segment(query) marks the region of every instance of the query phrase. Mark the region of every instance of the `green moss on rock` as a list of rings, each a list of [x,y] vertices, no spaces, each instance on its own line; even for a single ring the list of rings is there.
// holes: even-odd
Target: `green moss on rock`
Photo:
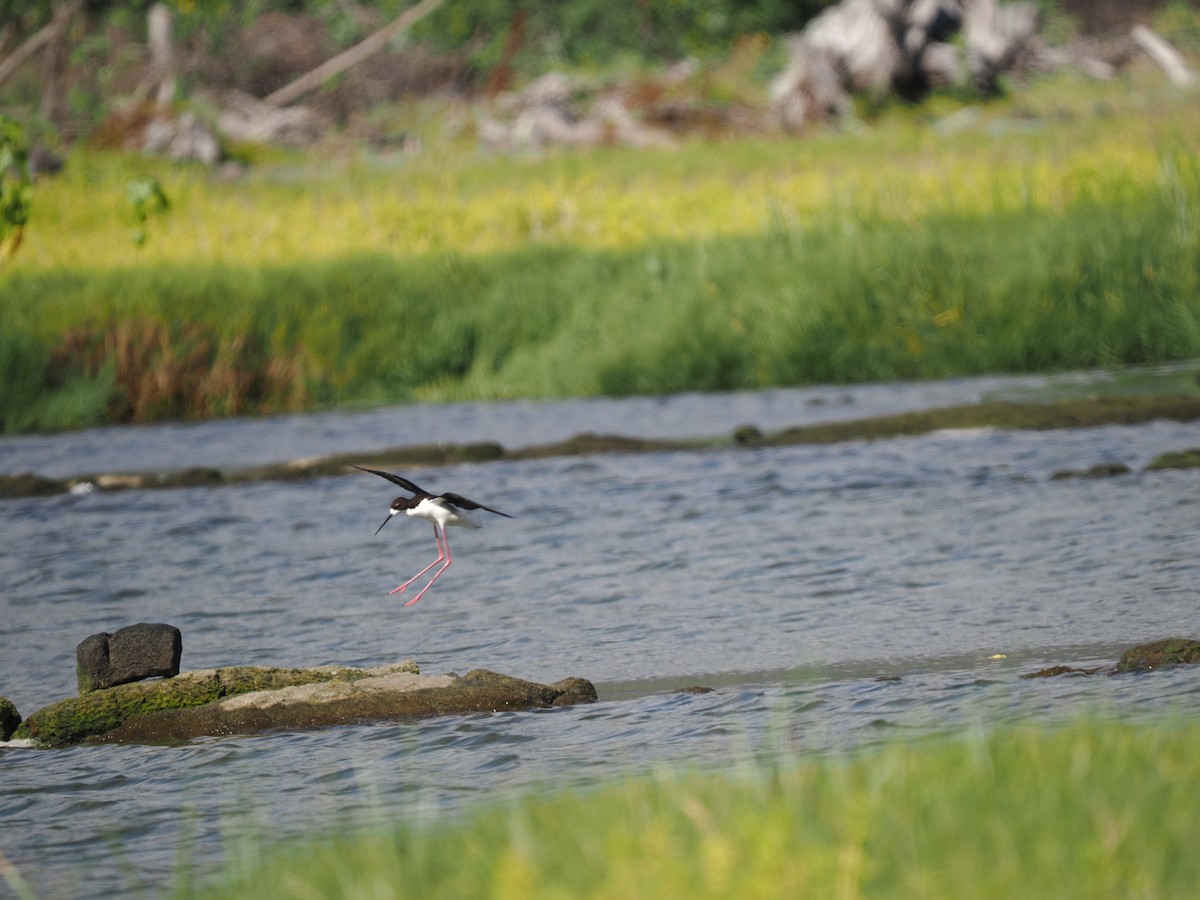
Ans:
[[[1152,670],[1180,664],[1200,664],[1200,641],[1183,638],[1169,638],[1132,648],[1123,655],[1114,669],[1115,673]]]
[[[346,682],[313,692],[300,687],[241,698],[228,698],[201,707],[161,711],[130,719],[104,736],[104,740],[131,742],[176,742],[206,735],[224,735],[286,729],[326,727],[361,722],[492,711],[550,707],[596,700],[596,691],[590,682],[575,677],[549,686],[477,669],[464,676],[419,676],[404,678],[397,673]]]
[[[66,746],[113,731],[129,720],[160,711],[198,707],[231,695],[298,685],[339,680],[348,681],[371,676],[372,670],[332,667],[305,669],[268,668],[240,666],[184,673],[170,679],[126,684],[60,701],[31,714],[17,729],[16,736],[33,739],[47,746]],[[415,663],[402,664],[416,671]]]
[[[1147,466],[1147,470],[1183,469],[1200,467],[1200,448],[1194,448],[1186,450],[1166,452],[1158,456]]]

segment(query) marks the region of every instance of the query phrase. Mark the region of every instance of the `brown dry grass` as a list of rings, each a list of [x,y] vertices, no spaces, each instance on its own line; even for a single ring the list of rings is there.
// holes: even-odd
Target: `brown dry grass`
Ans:
[[[268,409],[300,409],[312,403],[299,353],[282,356],[270,353],[261,338],[255,335],[239,335],[224,343],[205,325],[189,322],[172,329],[160,322],[141,317],[115,323],[103,330],[86,327],[71,329],[62,335],[51,356],[47,381],[61,385],[78,375],[95,378],[107,369],[112,373],[113,389],[107,412],[109,421],[141,423],[173,418],[194,419],[263,412]]]

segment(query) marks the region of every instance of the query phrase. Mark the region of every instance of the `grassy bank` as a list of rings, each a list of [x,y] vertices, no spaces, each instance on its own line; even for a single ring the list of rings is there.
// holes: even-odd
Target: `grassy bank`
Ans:
[[[1092,898],[1101,896],[1192,897],[1200,874],[1200,859],[1193,850],[1200,776],[1200,725],[1142,726],[1092,722],[1054,731],[1025,727],[992,735],[892,744],[845,759],[807,760],[777,768],[766,764],[740,774],[675,775],[629,781],[580,795],[520,800],[468,816],[466,823],[442,828],[401,827],[393,832],[352,834],[272,851],[262,865],[234,875],[214,896],[297,897],[1001,897]]]
[[[514,160],[482,159],[453,145],[387,166],[362,160],[295,169],[279,162],[234,183],[217,182],[205,173],[123,158],[80,156],[63,179],[39,187],[38,216],[19,258],[0,278],[0,418],[6,431],[307,408],[315,405],[429,399],[610,395],[1058,369],[1200,357],[1197,250],[1200,245],[1200,169],[1194,147],[1200,113],[1179,98],[1135,81],[1105,90],[1062,80],[982,112],[968,128],[941,131],[908,110],[894,110],[867,133],[684,146],[672,151],[605,150]],[[139,249],[127,237],[124,185],[140,173],[160,178],[173,204]]]

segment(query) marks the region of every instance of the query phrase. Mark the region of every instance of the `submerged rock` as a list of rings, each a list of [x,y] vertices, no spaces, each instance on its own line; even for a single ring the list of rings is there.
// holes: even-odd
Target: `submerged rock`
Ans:
[[[553,685],[542,685],[483,670],[474,670],[465,675],[422,676],[412,661],[365,669],[331,666],[308,669],[282,669],[238,667],[183,673],[168,681],[123,685],[58,702],[32,714],[18,730],[18,737],[31,738],[46,746],[63,746],[86,741],[174,742],[207,735],[228,735],[278,729],[300,729],[397,718],[559,706],[596,700],[596,691],[590,682],[573,677]]]
[[[1200,664],[1200,641],[1183,638],[1169,638],[1135,647],[1124,653],[1113,671],[1117,673],[1158,669],[1180,664]]]
[[[6,697],[0,695],[0,741],[7,742],[21,723],[21,717],[15,705]]]
[[[30,473],[22,473],[13,475],[0,474],[0,498],[9,498],[47,496],[63,493],[68,489],[64,482],[60,480],[47,478]]]
[[[80,694],[155,677],[171,678],[179,673],[182,648],[181,631],[177,628],[167,624],[138,623],[113,632],[92,634],[77,646],[77,681]]]
[[[1025,679],[1054,677],[1067,674],[1090,675],[1099,674],[1112,675],[1133,672],[1141,672],[1168,667],[1179,664],[1200,664],[1200,641],[1184,638],[1169,638],[1137,646],[1125,652],[1115,665],[1086,668],[1058,665],[1020,676]]]
[[[1128,465],[1120,462],[1096,463],[1086,470],[1081,471],[1075,470],[1062,470],[1052,473],[1051,480],[1061,480],[1078,478],[1093,479],[1111,477],[1128,474],[1132,471]]]
[[[1200,447],[1179,451],[1171,451],[1160,454],[1147,466],[1147,471],[1171,469],[1183,469],[1200,467]]]
[[[1105,670],[1103,667],[1081,668],[1064,665],[1056,665],[1034,672],[1021,675],[1022,679],[1046,678],[1069,674],[1086,675],[1092,675]]]
[[[875,440],[924,434],[945,429],[993,428],[1039,430],[1139,423],[1162,419],[1184,422],[1200,419],[1200,397],[1147,395],[1128,397],[1094,397],[1043,403],[990,402],[854,420],[841,420],[795,427],[766,435],[754,426],[741,426],[734,433],[707,439],[647,439],[608,434],[582,433],[558,442],[509,450],[494,442],[420,445],[334,455],[227,471],[203,467],[170,472],[90,474],[68,479],[48,479],[33,475],[0,476],[0,499],[38,495],[134,489],[201,487],[276,480],[296,480],[346,474],[351,463],[387,468],[409,465],[439,465],[500,460],[522,460],[606,453],[637,453],[698,450],[709,447],[748,447],[823,444],[855,440]],[[1172,459],[1172,465],[1153,463],[1150,468],[1179,467],[1180,461]],[[1200,465],[1200,449],[1182,454],[1192,454]]]

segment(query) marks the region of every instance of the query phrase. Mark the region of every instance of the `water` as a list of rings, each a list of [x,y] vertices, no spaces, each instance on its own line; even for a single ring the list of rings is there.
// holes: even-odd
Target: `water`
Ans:
[[[455,563],[418,605],[406,608],[385,593],[436,555],[428,525],[400,520],[373,537],[395,489],[369,474],[303,482],[6,501],[0,526],[1,690],[25,713],[74,692],[74,646],[89,633],[143,621],[172,622],[184,632],[184,669],[226,665],[371,665],[412,657],[430,674],[484,667],[543,682],[577,674],[596,682],[602,702],[589,706],[198,741],[175,747],[105,746],[62,750],[0,749],[0,848],[44,896],[159,895],[191,861],[205,872],[265,840],[377,819],[445,817],[509,790],[588,784],[663,764],[720,766],[761,753],[841,752],[880,741],[1019,720],[1057,721],[1096,711],[1133,719],[1198,708],[1200,673],[1188,667],[1141,677],[1022,680],[1019,675],[1050,664],[1110,664],[1127,646],[1166,635],[1196,635],[1200,485],[1194,471],[1135,474],[1111,479],[1050,481],[1052,472],[1120,460],[1137,471],[1159,452],[1200,445],[1196,425],[1159,424],[1036,433],[975,430],[869,443],[532,460],[407,471],[426,488],[456,490],[518,516],[514,521],[490,517],[481,532],[451,532]],[[589,430],[648,436],[712,435],[749,421],[769,429],[831,417],[912,409],[1044,386],[1042,380],[988,381],[640,400],[387,410],[0,440],[0,470],[66,475],[103,469],[235,465],[432,440],[494,439],[516,447]],[[692,684],[716,688],[706,695],[672,692]]]

